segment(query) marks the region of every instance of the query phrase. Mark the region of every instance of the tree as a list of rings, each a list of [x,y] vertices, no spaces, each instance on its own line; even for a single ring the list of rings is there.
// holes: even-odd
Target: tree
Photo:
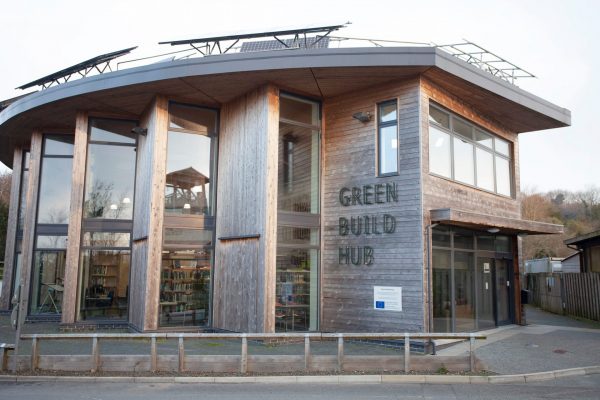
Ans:
[[[8,216],[10,200],[10,195],[12,176],[12,172],[7,172],[0,174],[0,261],[4,261],[6,238],[7,227],[8,223]]]

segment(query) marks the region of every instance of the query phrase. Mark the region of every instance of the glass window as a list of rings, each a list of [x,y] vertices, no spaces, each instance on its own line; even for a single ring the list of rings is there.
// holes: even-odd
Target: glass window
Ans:
[[[217,177],[214,173],[217,153],[217,112],[211,109],[188,105],[172,103],[169,106],[169,131],[168,135],[164,222],[159,307],[159,326],[199,326],[208,324],[210,312],[210,299],[214,245],[214,231],[206,226],[214,226],[214,222],[207,224],[207,219],[213,220],[215,212],[214,201],[216,187],[213,181]],[[179,215],[189,215],[185,218],[187,226],[180,226],[183,220]]]
[[[99,219],[114,219],[131,220],[133,216],[134,191],[136,160],[136,141],[131,136],[131,131],[137,124],[132,121],[90,119],[90,142],[88,146],[84,211],[84,218]]]
[[[294,121],[299,123],[312,125],[319,128],[320,121],[319,108],[317,103],[299,98],[282,94],[280,97],[280,119]]]
[[[64,279],[66,256],[66,250],[39,250],[34,252],[34,261],[32,275],[32,287],[30,309],[32,314],[40,314],[44,313],[57,314],[61,313],[64,288]],[[38,248],[40,239],[38,236]]]
[[[129,286],[130,250],[94,250],[86,249],[81,254],[79,316],[79,320],[100,319],[123,319],[127,318]]]
[[[44,155],[67,156],[73,156],[74,136],[70,135],[44,135]]]
[[[436,123],[448,129],[450,128],[450,116],[446,113],[436,108],[431,107],[429,111],[429,121],[432,122]]]
[[[37,223],[50,224],[68,224],[70,208],[72,158],[43,158],[40,182]]]
[[[469,231],[465,231],[455,230],[454,235],[454,247],[462,249],[474,249],[474,237],[473,233]]]
[[[429,131],[429,162],[430,172],[439,175],[486,190],[511,197],[512,188],[510,168],[511,161],[508,142],[483,131],[470,123],[438,109],[430,105],[429,116],[430,120]],[[449,118],[452,131],[447,131],[443,128],[437,128],[445,123],[445,115]]]
[[[509,156],[509,146],[508,142],[498,138],[495,138],[494,143],[495,141],[495,151],[499,153],[506,156]]]
[[[28,150],[23,152],[23,157],[21,179],[19,195],[18,223],[17,229],[18,233],[23,231],[25,214],[26,198],[26,194],[29,178],[29,162],[30,154]]]
[[[430,125],[429,130],[429,164],[430,172],[449,178],[451,178],[451,164],[450,141],[450,135]]]
[[[378,140],[378,159],[379,175],[398,173],[398,135],[397,112],[397,105],[396,101],[383,103],[379,105]]]
[[[170,127],[168,138],[166,187],[165,188],[165,214],[214,215],[214,190],[211,180],[213,176],[216,154],[216,144],[215,131],[216,111],[197,107],[170,104]]]
[[[453,131],[458,134],[468,139],[472,139],[473,137],[473,130],[472,126],[465,122],[459,119],[455,118],[452,119],[453,123]]]
[[[194,106],[175,103],[171,103],[169,107],[169,128],[173,130],[183,130],[200,134],[212,136],[216,133],[217,115],[216,111],[211,109]]]
[[[480,188],[491,191],[494,191],[494,174],[493,155],[489,152],[480,148],[476,148],[477,176],[477,186]]]
[[[83,236],[82,246],[89,247],[129,247],[130,243],[130,232],[85,232]]]
[[[474,185],[474,172],[473,149],[473,145],[459,138],[455,137],[454,140],[454,179],[458,181],[472,185]]]
[[[307,101],[289,96],[281,96],[279,133],[278,204],[280,223],[277,228],[276,283],[275,327],[276,331],[310,331],[318,329],[318,315],[319,293],[318,287],[319,261],[319,243],[320,229],[319,225],[312,226],[319,212],[319,188],[320,131],[319,104],[311,102],[310,107],[306,105]],[[306,225],[301,227],[282,225],[282,216],[291,217]],[[295,122],[305,123],[310,120],[313,128]]]
[[[492,149],[493,145],[493,138],[489,135],[479,130],[475,129],[475,141],[479,144],[488,148]]]
[[[433,249],[432,254],[432,280],[433,302],[433,327],[434,332],[452,332],[452,315],[451,292],[451,254],[450,250]]]
[[[496,188],[498,193],[507,196],[511,196],[510,166],[508,160],[498,156],[495,157],[496,161]]]
[[[67,245],[67,236],[60,236],[42,235],[38,235],[37,240],[36,247],[39,249],[66,249]]]
[[[136,125],[129,121],[101,119],[92,119],[90,122],[90,140],[100,142],[121,143],[134,145],[136,142],[136,136],[132,132],[132,128]]]
[[[472,331],[476,328],[475,309],[475,282],[474,257],[474,253],[455,251],[454,256],[454,288],[455,318],[455,332],[468,332]]]

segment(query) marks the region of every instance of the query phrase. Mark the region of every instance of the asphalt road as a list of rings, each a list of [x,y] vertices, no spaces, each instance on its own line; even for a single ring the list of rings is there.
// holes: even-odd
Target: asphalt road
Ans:
[[[379,400],[396,399],[576,399],[600,399],[600,374],[544,382],[513,385],[493,384],[440,385],[434,384],[265,384],[153,384],[56,382],[42,383],[0,383],[0,399],[23,400],[37,399],[52,400],[69,400],[74,399],[97,400],[141,399],[148,400],[218,399],[299,400],[321,399],[334,400],[375,399]]]

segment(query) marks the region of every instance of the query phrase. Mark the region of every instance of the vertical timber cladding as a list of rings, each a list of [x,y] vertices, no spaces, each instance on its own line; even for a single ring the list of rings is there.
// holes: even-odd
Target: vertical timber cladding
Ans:
[[[279,102],[277,89],[271,86],[262,86],[223,105],[220,116],[221,124],[219,136],[219,165],[218,169],[215,262],[213,284],[213,327],[222,329],[243,332],[273,332],[275,319],[275,276],[277,209],[277,176]]]
[[[325,130],[324,138],[323,195],[322,316],[322,331],[421,331],[423,327],[423,257],[420,173],[419,100],[419,81],[415,79],[340,96],[324,102]],[[352,118],[353,113],[369,111],[376,116],[377,103],[394,99],[398,101],[399,155],[399,174],[393,176],[377,177],[376,170],[377,118],[365,123]],[[402,311],[374,310],[374,290],[376,286],[402,287]],[[340,218],[360,218],[369,217],[372,224],[376,219],[376,226],[365,232],[364,225],[360,234],[340,235]],[[357,265],[346,261],[340,252],[354,248],[355,262],[359,246],[362,253],[361,263]],[[362,204],[352,197],[353,188],[362,192]],[[364,190],[373,194],[369,198],[374,204],[364,204]],[[350,192],[339,193],[344,188],[349,188]],[[350,203],[343,199],[350,193]],[[375,190],[379,201],[375,203]],[[381,234],[374,233],[373,228]]]

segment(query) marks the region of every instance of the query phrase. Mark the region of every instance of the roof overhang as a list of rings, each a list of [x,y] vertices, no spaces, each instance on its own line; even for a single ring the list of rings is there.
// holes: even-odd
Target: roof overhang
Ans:
[[[284,89],[306,95],[325,99],[388,82],[424,76],[443,89],[455,95],[488,117],[496,120],[516,133],[568,126],[571,120],[569,111],[544,100],[434,47],[375,47],[377,48],[301,49],[229,54],[158,63],[107,73],[72,81],[31,94],[15,101],[0,113],[0,158],[3,162],[12,159],[12,148],[30,134],[31,130],[52,127],[73,128],[76,110],[90,110],[111,114],[140,115],[154,95],[158,93],[215,107],[265,83],[272,83]]]
[[[500,234],[525,234],[532,235],[555,234],[560,234],[564,232],[563,225],[552,224],[534,221],[495,216],[449,208],[439,209],[430,210],[430,215],[432,223],[440,223],[479,230],[487,230],[493,228],[497,228]]]
[[[596,231],[594,231],[586,234],[571,238],[564,241],[565,245],[574,245],[580,244],[583,242],[595,240],[600,240],[600,230]]]

